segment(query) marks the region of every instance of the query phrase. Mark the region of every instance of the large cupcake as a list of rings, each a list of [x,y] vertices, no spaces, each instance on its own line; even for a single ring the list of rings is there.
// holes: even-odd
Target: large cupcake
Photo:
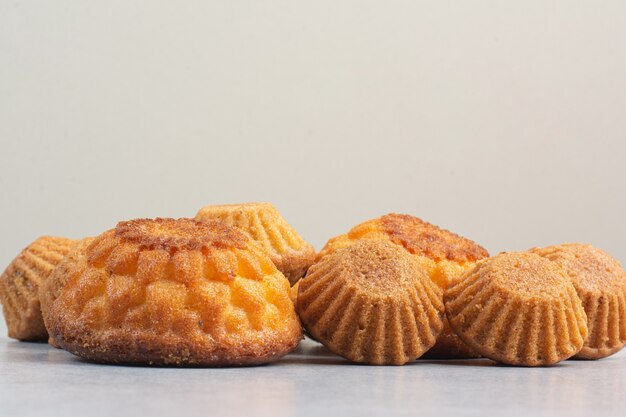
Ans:
[[[572,279],[574,285],[581,300],[588,319],[589,334],[582,349],[575,357],[583,359],[599,359],[613,354],[622,349],[626,344],[626,273],[618,262],[605,252],[591,245],[578,243],[571,243],[541,248],[535,248],[531,251],[554,262],[564,269]]]
[[[425,270],[430,278],[444,291],[451,285],[459,280],[463,273],[473,267],[477,261],[488,256],[488,252],[481,246],[470,240],[438,227],[413,216],[401,214],[388,214],[381,217],[364,222],[354,227],[347,233],[330,239],[318,255],[318,259],[364,239],[371,240],[382,240],[391,242],[402,247],[415,257]],[[445,319],[444,328],[433,348],[425,354],[423,358],[435,358],[450,359],[479,357],[478,353],[469,348],[452,330]]]
[[[257,242],[266,250],[277,267],[289,280],[292,285],[305,274],[307,269],[315,260],[315,249],[303,239],[286,221],[271,203],[246,203],[244,204],[214,205],[206,206],[199,210],[195,218],[199,221],[221,220],[240,229]]]
[[[56,266],[70,250],[76,241],[66,238],[45,236],[37,239],[27,247],[13,260],[0,277],[0,296],[9,336],[16,339],[28,341],[39,341],[46,340],[48,336],[42,317],[38,292],[39,288],[46,280]]]
[[[301,319],[308,332],[332,351],[352,361],[379,365],[388,364],[401,365],[420,356],[433,346],[443,327],[443,307],[441,290],[429,279],[425,271],[413,257],[401,248],[388,242],[375,240],[365,240],[327,255],[311,267],[305,278],[300,281],[297,305]]]
[[[48,317],[48,328],[51,336],[64,349],[91,360],[102,362],[218,366],[258,364],[275,360],[295,348],[302,336],[302,331],[289,296],[289,283],[258,245],[238,230],[218,221],[202,223],[189,219],[139,219],[120,223],[115,228],[97,237],[65,267],[69,278],[52,304]]]
[[[464,278],[447,290],[444,295],[446,313],[450,324],[463,341],[484,356],[499,362],[513,365],[530,366],[550,365],[571,357],[580,351],[588,332],[585,313],[575,289],[565,271],[552,262],[533,253],[504,253],[482,261],[473,269],[467,272]]]

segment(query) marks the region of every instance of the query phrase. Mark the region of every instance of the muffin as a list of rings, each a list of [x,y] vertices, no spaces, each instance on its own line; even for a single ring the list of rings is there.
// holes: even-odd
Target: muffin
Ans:
[[[42,317],[38,289],[46,280],[55,267],[72,248],[74,241],[63,237],[57,237],[43,236],[34,241],[19,254],[4,271],[0,278],[0,300],[2,304],[9,337],[25,341],[42,341],[47,339],[48,335]]]
[[[295,348],[302,337],[302,330],[289,297],[289,283],[276,268],[262,248],[240,231],[219,221],[202,223],[191,219],[137,219],[118,223],[117,227],[98,236],[66,266],[67,281],[51,305],[47,320],[50,336],[63,348],[75,354],[93,361],[110,363],[209,366],[251,365],[265,363],[279,358]]]
[[[79,258],[86,257],[86,251],[94,238],[85,238],[74,244],[72,248],[60,262],[45,281],[39,287],[38,291],[42,315],[44,324],[48,328],[50,309],[53,303],[59,295],[66,282],[75,275],[79,271],[75,267]],[[59,347],[55,340],[50,336],[47,341],[51,346]]]
[[[244,231],[247,235],[257,242],[269,253],[270,257],[279,270],[287,277],[292,285],[305,274],[310,265],[315,261],[315,249],[303,239],[286,221],[271,203],[246,203],[244,204],[218,205],[209,205],[199,210],[195,218],[197,221],[221,220]]]
[[[449,288],[444,294],[446,313],[451,326],[464,342],[484,356],[501,363],[523,366],[540,366],[551,365],[575,355],[581,350],[588,331],[586,318],[581,302],[571,281],[564,270],[552,262],[533,253],[503,253],[479,262],[475,268],[467,272],[464,278]]]
[[[464,272],[472,268],[478,260],[488,257],[488,252],[481,246],[470,240],[438,227],[413,216],[393,213],[358,224],[347,233],[330,239],[318,255],[318,259],[363,239],[375,239],[388,241],[401,246],[414,256],[419,263],[425,268],[429,277],[444,291],[461,277]],[[448,359],[471,358],[479,357],[478,353],[469,348],[451,329],[446,319],[444,323],[444,329],[433,348],[422,357],[427,358]]]
[[[597,359],[606,357],[615,353],[623,348],[626,344],[626,273],[615,259],[600,249],[588,244],[570,243],[542,248],[535,248],[531,251],[554,262],[564,269],[570,277],[582,302],[588,321],[589,334],[581,351],[573,357],[581,359]]]
[[[310,268],[305,278],[300,281],[297,303],[300,317],[304,326],[311,335],[333,352],[355,362],[379,365],[401,365],[420,356],[433,346],[443,327],[443,306],[441,289],[430,280],[415,258],[398,246],[382,240],[363,240],[324,257]]]

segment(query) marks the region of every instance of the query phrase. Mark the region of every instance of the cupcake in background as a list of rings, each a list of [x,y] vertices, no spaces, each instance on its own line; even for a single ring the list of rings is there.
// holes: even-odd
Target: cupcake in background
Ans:
[[[315,249],[301,237],[296,231],[281,215],[271,203],[246,203],[242,204],[211,205],[201,208],[194,218],[199,221],[221,220],[232,226],[239,228],[251,238],[259,243],[268,253],[276,266],[289,280],[291,285],[295,284],[306,272],[315,259]]]
[[[42,236],[26,247],[9,265],[0,276],[0,297],[9,337],[24,341],[45,341],[49,337],[43,321],[40,305],[39,289],[47,279],[57,265],[72,248],[76,244],[74,240],[62,237]]]
[[[565,270],[572,281],[582,302],[588,319],[589,335],[581,351],[574,356],[579,359],[600,359],[611,355],[622,349],[626,344],[626,274],[619,262],[600,249],[588,244],[576,243],[567,243],[543,248],[532,248],[531,252],[550,260]]]

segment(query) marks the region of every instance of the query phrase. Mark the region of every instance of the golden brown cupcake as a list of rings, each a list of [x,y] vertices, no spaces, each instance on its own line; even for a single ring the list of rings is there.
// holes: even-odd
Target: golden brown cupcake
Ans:
[[[279,358],[295,348],[302,337],[302,330],[289,297],[289,283],[276,268],[262,248],[240,231],[219,221],[203,223],[190,219],[138,219],[119,223],[117,227],[100,235],[73,262],[66,264],[68,279],[50,309],[47,322],[50,334],[62,348],[85,358],[99,362],[212,366],[227,366],[265,363]]]
[[[50,308],[59,295],[66,282],[71,278],[76,276],[79,270],[74,266],[78,264],[79,257],[85,258],[87,250],[94,238],[85,238],[73,244],[72,248],[58,264],[45,281],[40,285],[38,290],[42,316],[44,324],[48,328]],[[52,337],[48,337],[48,341],[52,346],[59,347]]]
[[[565,271],[552,262],[533,253],[503,253],[479,262],[475,268],[467,272],[465,277],[445,292],[444,299],[448,320],[455,332],[471,347],[481,354],[493,360],[507,364],[525,366],[541,366],[554,364],[575,355],[582,348],[587,332],[586,318],[580,298]]]
[[[581,351],[574,357],[582,359],[597,359],[606,357],[615,353],[623,348],[626,344],[626,273],[618,262],[605,252],[591,245],[578,243],[571,243],[541,248],[535,248],[531,251],[554,262],[564,269],[571,278],[583,305],[588,321],[589,334]]]
[[[46,340],[48,335],[42,317],[38,289],[46,280],[52,271],[74,244],[73,240],[61,237],[44,236],[37,239],[27,247],[13,260],[0,277],[0,300],[3,306],[3,310],[8,330],[9,337],[26,341],[37,341]]]
[[[219,219],[242,230],[254,240],[260,243],[269,254],[272,260],[277,267],[289,280],[292,285],[305,274],[309,267],[315,260],[315,249],[303,239],[286,221],[271,203],[244,203],[246,204],[212,205],[201,208],[194,219],[203,221]]]
[[[444,291],[461,277],[464,272],[472,268],[478,260],[489,256],[488,252],[481,246],[470,240],[438,227],[413,216],[393,213],[358,224],[347,233],[330,239],[318,255],[318,259],[363,239],[386,240],[401,246],[416,257],[417,261],[425,268],[430,278]],[[444,324],[444,329],[433,348],[422,357],[424,358],[453,359],[479,357],[478,353],[469,348],[452,330],[445,319]]]
[[[333,352],[355,362],[380,365],[401,365],[420,356],[432,346],[443,327],[443,307],[441,290],[428,277],[425,271],[413,257],[401,248],[388,242],[376,240],[364,240],[326,256],[312,266],[306,276],[299,284],[298,307],[301,320],[310,334]]]

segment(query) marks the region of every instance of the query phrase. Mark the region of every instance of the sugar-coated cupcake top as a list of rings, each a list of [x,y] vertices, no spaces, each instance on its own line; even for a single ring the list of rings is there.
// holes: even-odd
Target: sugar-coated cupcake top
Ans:
[[[514,293],[517,297],[527,299],[544,299],[561,297],[570,281],[565,271],[550,261],[532,253],[518,252],[520,253],[503,253],[490,258],[488,262],[479,263],[473,274],[482,276],[494,286],[509,292]]]
[[[490,255],[484,248],[471,240],[444,229],[438,227],[414,216],[403,214],[390,213],[381,217],[363,222],[351,229],[348,233],[331,238],[320,252],[318,258],[322,257],[362,239],[385,239],[402,246],[412,254],[424,257],[430,261],[437,262],[446,261],[461,264],[472,263]]]
[[[393,242],[403,245],[409,252],[416,254],[422,254],[436,261],[444,259],[461,262],[470,262],[487,257],[488,253],[483,247],[468,239],[429,223],[411,215],[392,213],[379,218],[384,230],[390,237]]]
[[[118,223],[116,228],[104,233],[96,238],[87,249],[88,262],[95,267],[106,265],[110,272],[143,276],[164,277],[168,275],[184,280],[183,276],[187,276],[191,279],[198,276],[204,276],[209,279],[230,279],[239,274],[250,279],[260,279],[265,275],[271,275],[278,271],[262,250],[243,233],[221,221],[199,222],[192,219],[174,219],[158,218],[156,219],[137,219]],[[172,272],[165,267],[170,261],[174,266]],[[211,267],[202,266],[207,264]]]
[[[619,262],[602,250],[589,244],[577,243],[568,243],[542,248],[533,248],[531,251],[556,263],[566,270],[567,274],[572,278],[578,290],[588,291],[594,293],[601,293],[626,288],[626,273],[622,268]]]
[[[115,236],[121,240],[138,244],[143,249],[195,250],[213,246],[245,248],[248,238],[242,232],[219,221],[206,222],[202,223],[192,219],[181,219],[158,218],[154,219],[137,219],[119,222],[115,229]]]
[[[346,284],[360,291],[369,291],[371,296],[382,297],[397,295],[403,298],[407,287],[414,286],[416,281],[429,279],[426,273],[412,257],[401,248],[384,241],[368,240],[363,240],[337,253],[338,262],[337,267],[346,278]]]

